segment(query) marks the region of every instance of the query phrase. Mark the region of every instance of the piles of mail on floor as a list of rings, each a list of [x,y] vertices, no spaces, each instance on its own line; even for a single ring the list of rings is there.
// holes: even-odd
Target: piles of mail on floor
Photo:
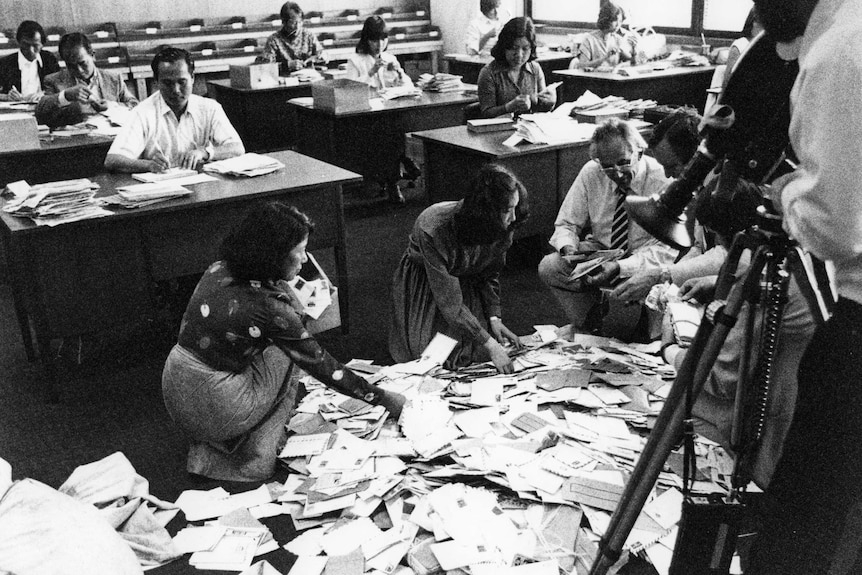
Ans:
[[[289,513],[299,535],[288,542],[277,542],[298,557],[291,575],[345,574],[428,575],[446,571],[476,575],[553,575],[588,571],[597,553],[599,539],[605,531],[650,428],[669,389],[673,370],[656,357],[657,346],[625,345],[606,338],[576,335],[572,341],[557,336],[564,331],[551,326],[537,326],[535,335],[523,338],[527,350],[513,353],[516,373],[504,376],[485,363],[452,372],[439,367],[450,348],[442,335],[418,362],[382,367],[357,359],[347,364],[357,373],[385,389],[401,393],[409,399],[398,424],[383,409],[340,394],[305,376],[306,394],[288,425],[288,438],[279,458],[292,471],[284,485],[272,484],[247,493],[231,496],[220,490],[184,493],[177,502],[190,521],[220,519],[181,531],[175,541],[197,567],[243,569],[275,542],[256,518]],[[681,510],[681,455],[673,452],[626,543],[624,551],[648,558],[660,573],[667,573]],[[733,464],[725,452],[709,441],[698,440],[698,491],[726,493]]]

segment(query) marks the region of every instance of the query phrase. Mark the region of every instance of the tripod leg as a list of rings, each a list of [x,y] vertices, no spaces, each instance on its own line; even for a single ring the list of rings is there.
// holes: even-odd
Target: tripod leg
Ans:
[[[604,575],[618,560],[623,546],[655,483],[669,454],[678,441],[683,428],[685,413],[685,395],[691,387],[692,398],[696,399],[704,385],[745,300],[745,294],[757,288],[767,257],[767,249],[760,247],[756,250],[743,282],[732,285],[724,309],[709,321],[702,321],[687,353],[647,442],[626,485],[619,504],[611,518],[608,528],[601,542],[599,554],[590,571],[591,575]],[[724,287],[729,283],[726,277],[733,277],[740,251],[746,248],[738,236],[722,271],[719,279],[720,295],[725,294]]]

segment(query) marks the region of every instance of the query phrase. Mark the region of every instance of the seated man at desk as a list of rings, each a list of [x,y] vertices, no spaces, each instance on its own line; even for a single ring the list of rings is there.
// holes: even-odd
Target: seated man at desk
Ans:
[[[296,2],[289,1],[284,3],[280,11],[282,28],[267,39],[263,53],[257,58],[256,62],[279,62],[279,72],[285,75],[304,68],[309,64],[318,63],[326,63],[327,59],[321,44],[313,32],[303,27],[303,11]]]
[[[124,172],[159,172],[171,167],[196,168],[203,163],[241,155],[245,152],[242,141],[227,117],[221,105],[214,100],[191,94],[194,81],[194,63],[189,51],[166,46],[153,57],[152,68],[158,91],[143,101],[133,110],[129,122],[117,136],[106,156],[105,169]]]
[[[90,42],[86,35],[77,32],[64,35],[59,42],[59,52],[66,65],[65,69],[45,77],[45,95],[39,102],[36,109],[36,117],[38,122],[52,127],[80,122],[90,115],[107,110],[111,102],[133,107],[139,102],[127,89],[123,79],[118,73],[97,69]]]
[[[498,35],[503,26],[509,19],[508,12],[500,8],[500,0],[480,0],[480,14],[473,18],[468,25],[466,35],[466,51],[467,55],[490,57],[492,49],[496,43]]]
[[[28,20],[22,22],[19,26],[16,33],[16,40],[19,47],[19,51],[0,59],[0,100],[22,101],[37,102],[43,94],[42,84],[45,77],[60,70],[56,57],[48,51],[42,51],[42,47],[46,37],[44,30],[37,22]]]
[[[647,197],[660,192],[671,182],[656,159],[642,154],[648,145],[635,128],[626,121],[611,119],[597,127],[591,140],[590,155],[593,160],[582,168],[560,208],[550,242],[555,250],[540,262],[538,271],[543,282],[549,286],[565,312],[574,332],[597,332],[601,330],[602,317],[608,301],[599,288],[612,286],[619,278],[628,278],[643,267],[669,266],[678,252],[656,239],[626,216],[625,198],[629,193]],[[597,275],[574,279],[570,278],[577,265],[585,262],[598,250],[614,250],[624,254],[595,269]],[[640,318],[640,310],[639,306],[632,309],[634,324]]]

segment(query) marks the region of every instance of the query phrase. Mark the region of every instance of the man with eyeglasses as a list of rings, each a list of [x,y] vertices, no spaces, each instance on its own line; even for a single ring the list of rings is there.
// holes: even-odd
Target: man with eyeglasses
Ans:
[[[609,288],[644,268],[670,266],[678,252],[656,239],[626,216],[622,207],[626,195],[648,196],[661,192],[671,181],[657,160],[642,153],[648,147],[642,136],[626,121],[612,119],[598,126],[591,140],[590,153],[592,160],[582,168],[560,208],[550,243],[556,249],[539,263],[539,276],[548,285],[564,310],[574,333],[598,333],[601,329],[604,298],[600,288]],[[594,258],[596,250],[617,250],[622,256],[604,263],[591,274],[577,279],[570,278],[577,265]],[[633,324],[640,317],[640,306],[632,308]]]

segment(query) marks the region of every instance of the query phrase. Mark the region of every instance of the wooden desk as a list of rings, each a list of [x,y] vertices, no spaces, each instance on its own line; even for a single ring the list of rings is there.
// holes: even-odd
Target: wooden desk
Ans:
[[[478,82],[479,73],[483,67],[492,61],[491,57],[478,56],[456,53],[444,54],[443,58],[446,63],[448,73],[462,76],[462,81],[473,84]],[[537,59],[545,75],[547,83],[552,83],[552,72],[567,68],[573,56],[567,52],[549,51],[538,54]]]
[[[7,183],[23,179],[32,184],[58,180],[85,177],[103,171],[104,159],[114,138],[100,135],[83,135],[85,136],[57,137],[50,139],[40,139],[41,149],[0,153],[0,186],[5,186]]]
[[[208,95],[216,99],[223,107],[229,119],[238,132],[247,150],[253,152],[262,152],[285,149],[296,144],[296,117],[294,109],[286,104],[289,99],[311,96],[311,85],[307,83],[291,86],[282,85],[270,88],[258,89],[245,89],[232,87],[228,79],[207,81]]]
[[[292,100],[288,103],[294,107],[297,115],[297,149],[302,153],[362,174],[367,178],[382,178],[391,174],[397,167],[398,158],[404,153],[404,137],[405,133],[464,124],[464,106],[478,100],[476,96],[458,92],[443,93],[423,92],[419,98],[400,98],[383,102],[380,109],[357,112],[335,113],[313,108],[309,102]]]
[[[519,229],[517,237],[538,235],[549,238],[561,203],[580,170],[589,160],[589,142],[583,140],[557,144],[522,144],[513,149],[502,142],[512,135],[513,131],[472,133],[464,125],[413,133],[424,145],[425,188],[431,203],[463,197],[465,186],[484,164],[493,162],[501,164],[511,170],[526,187],[530,198],[531,216],[527,224]]]
[[[264,200],[282,200],[307,213],[317,224],[308,249],[333,248],[344,332],[349,328],[347,250],[341,186],[360,181],[358,175],[290,151],[271,154],[286,165],[278,172],[254,178],[218,177],[218,181],[193,185],[193,195],[134,210],[116,209],[111,216],[63,224],[52,228],[35,226],[30,220],[0,212],[0,235],[5,245],[16,312],[29,359],[35,358],[30,331],[31,321],[42,361],[52,385],[57,384],[56,369],[49,353],[52,339],[99,331],[109,326],[138,320],[155,310],[153,287],[157,281],[203,272],[216,258],[221,239],[242,218],[251,204]],[[101,186],[98,196],[111,195],[117,186],[135,182],[128,175],[104,174],[92,178]]]
[[[635,75],[629,76],[611,72],[588,72],[581,70],[559,70],[554,72],[554,80],[563,80],[563,101],[574,101],[588,89],[602,98],[609,95],[620,96],[628,100],[651,99],[660,104],[691,105],[702,111],[706,100],[706,91],[710,85],[715,66],[677,67],[660,70],[645,71]],[[640,71],[646,69],[639,66]]]

